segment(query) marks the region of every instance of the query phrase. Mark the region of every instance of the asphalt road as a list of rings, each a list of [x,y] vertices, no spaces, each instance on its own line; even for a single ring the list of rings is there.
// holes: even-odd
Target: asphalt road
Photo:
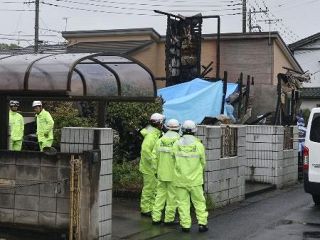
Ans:
[[[190,234],[182,233],[176,230],[151,239],[164,239],[168,240],[173,239],[185,240],[189,239],[196,240],[210,239],[233,240],[243,240],[247,239],[254,240],[309,240],[320,239],[320,208],[314,206],[311,196],[303,192],[303,186],[301,184],[282,190],[277,190],[250,198],[239,204],[228,207],[212,214],[208,224],[210,229],[207,233],[201,234],[197,232],[197,225],[194,225]]]

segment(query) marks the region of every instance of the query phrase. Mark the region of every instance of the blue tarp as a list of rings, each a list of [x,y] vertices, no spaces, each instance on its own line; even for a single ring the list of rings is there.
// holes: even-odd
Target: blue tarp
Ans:
[[[174,118],[182,122],[189,119],[194,121],[197,123],[201,123],[206,116],[213,117],[220,115],[220,112],[222,103],[223,87],[223,83],[221,80],[216,82],[210,82],[197,78],[192,81],[172,86],[158,90],[158,96],[162,96],[165,102],[163,107],[164,109],[164,114],[167,119]],[[228,83],[226,97],[227,97],[231,94],[236,90],[238,85],[233,83]]]

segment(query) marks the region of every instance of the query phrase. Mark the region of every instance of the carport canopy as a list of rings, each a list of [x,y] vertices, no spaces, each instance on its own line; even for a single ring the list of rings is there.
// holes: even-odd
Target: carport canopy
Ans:
[[[99,102],[98,115],[98,123],[99,127],[104,127],[106,102],[111,101],[152,101],[156,96],[156,86],[154,78],[151,72],[140,62],[127,56],[121,56],[111,55],[104,53],[63,53],[45,54],[0,55],[0,109],[8,109],[8,100],[11,98],[31,98],[37,100],[82,100],[80,101],[93,100]],[[2,111],[6,113],[0,115],[0,123],[2,127],[0,129],[0,148],[5,149],[8,143],[8,111]]]
[[[152,74],[144,65],[137,61],[128,57],[120,56],[112,56],[101,53],[90,54],[86,53],[77,53],[73,54],[63,53],[58,54],[28,54],[8,56],[9,55],[0,55],[0,94],[14,96],[50,97],[63,98],[63,97],[80,99],[121,100],[144,100],[153,99],[156,95],[156,85]]]

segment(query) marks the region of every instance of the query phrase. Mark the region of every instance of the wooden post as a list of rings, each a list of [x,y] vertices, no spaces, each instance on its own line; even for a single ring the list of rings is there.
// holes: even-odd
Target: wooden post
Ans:
[[[240,73],[239,84],[238,82],[239,86],[238,84],[239,90],[239,96],[238,107],[238,111],[237,118],[240,119],[241,119],[241,115],[242,101],[242,94],[243,78],[243,73]]]
[[[223,86],[223,90],[222,101],[221,110],[221,114],[225,114],[224,113],[225,100],[227,89],[227,71],[224,71]]]
[[[296,90],[292,89],[291,94],[291,102],[290,117],[290,125],[295,125],[295,118],[294,120],[295,114],[296,103],[295,100],[295,91]]]
[[[278,97],[277,102],[275,115],[274,120],[274,125],[280,124],[279,125],[283,124],[282,123],[281,118],[281,110],[282,112],[281,103],[281,89],[282,87],[281,82],[282,80],[280,72],[277,76],[278,82],[277,89]]]
[[[245,110],[246,112],[249,104],[250,93],[250,89],[251,81],[250,76],[248,76],[246,86],[246,101],[245,106]]]

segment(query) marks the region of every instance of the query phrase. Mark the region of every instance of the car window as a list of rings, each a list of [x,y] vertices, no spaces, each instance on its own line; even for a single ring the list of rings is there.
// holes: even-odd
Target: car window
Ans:
[[[311,141],[320,143],[320,113],[315,113],[312,121],[310,133],[310,139]]]

